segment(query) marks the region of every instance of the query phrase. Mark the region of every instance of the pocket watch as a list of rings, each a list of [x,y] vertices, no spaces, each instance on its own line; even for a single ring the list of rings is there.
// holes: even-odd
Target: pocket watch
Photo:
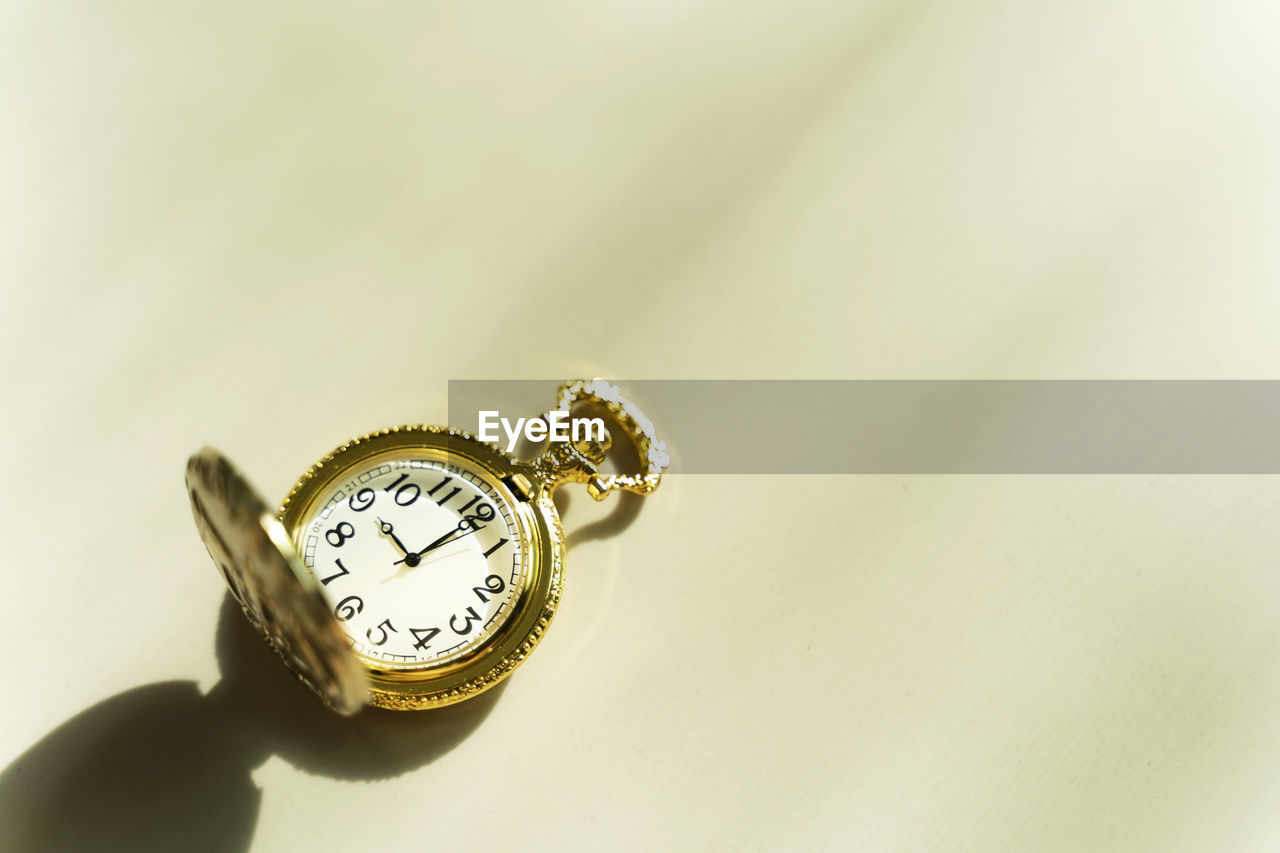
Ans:
[[[413,425],[388,428],[347,441],[306,470],[275,514],[222,454],[207,447],[190,457],[185,477],[198,532],[244,614],[295,673],[332,709],[348,715],[366,704],[403,710],[444,706],[472,697],[504,680],[532,652],[548,628],[560,601],[566,539],[551,494],[562,483],[582,483],[597,501],[618,488],[645,496],[656,488],[670,459],[650,420],[613,385],[598,379],[570,381],[560,387],[554,417],[562,423],[575,403],[594,403],[634,443],[643,467],[637,475],[605,475],[599,470],[613,439],[606,430],[549,442],[533,461],[523,461],[463,431],[441,426]]]

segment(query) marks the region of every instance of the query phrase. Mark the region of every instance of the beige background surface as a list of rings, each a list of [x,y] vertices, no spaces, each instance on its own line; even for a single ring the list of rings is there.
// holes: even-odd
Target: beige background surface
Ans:
[[[221,446],[275,500],[312,461],[347,436],[397,422],[443,420],[448,378],[1277,378],[1280,255],[1280,21],[1268,2],[886,3],[125,3],[6,3],[0,11],[0,243],[3,357],[5,698],[0,724],[0,845],[51,844],[77,832],[177,849],[458,849],[1271,850],[1280,845],[1279,483],[1266,477],[673,477],[617,537],[583,535],[598,516],[576,495],[565,513],[572,543],[564,606],[543,647],[497,696],[473,708],[389,721],[377,713],[335,726],[224,617],[222,585],[195,536],[180,479],[185,456],[204,442]]]

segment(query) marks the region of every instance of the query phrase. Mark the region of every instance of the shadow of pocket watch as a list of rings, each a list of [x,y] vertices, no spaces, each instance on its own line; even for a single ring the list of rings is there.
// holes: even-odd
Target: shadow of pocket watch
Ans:
[[[227,459],[209,447],[190,457],[185,478],[198,531],[243,613],[287,664],[331,709],[347,715],[368,704],[402,711],[444,706],[475,696],[506,678],[535,648],[555,615],[561,590],[566,539],[551,494],[563,482],[583,483],[597,501],[618,488],[643,495],[656,489],[669,460],[665,444],[656,439],[652,422],[612,384],[599,379],[566,382],[558,391],[558,410],[567,413],[577,402],[595,404],[633,441],[644,468],[636,475],[603,475],[599,468],[612,442],[608,432],[548,444],[534,461],[523,462],[459,430],[435,426],[400,426],[350,440],[312,466],[296,484],[276,516]]]

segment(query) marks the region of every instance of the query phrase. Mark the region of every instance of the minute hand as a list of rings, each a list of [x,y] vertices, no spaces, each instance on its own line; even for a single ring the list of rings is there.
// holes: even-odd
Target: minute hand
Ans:
[[[464,518],[459,525],[434,541],[416,554],[420,557],[439,547],[482,529],[485,525],[473,523]],[[396,564],[404,562],[404,558],[396,561]]]

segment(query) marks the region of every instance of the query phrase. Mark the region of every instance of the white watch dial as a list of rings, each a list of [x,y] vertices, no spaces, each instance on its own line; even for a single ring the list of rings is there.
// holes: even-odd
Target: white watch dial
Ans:
[[[525,580],[525,565],[518,518],[502,492],[486,478],[457,461],[448,462],[407,451],[398,456],[361,463],[345,472],[339,484],[332,486],[300,526],[298,537],[304,562],[320,583],[336,618],[341,622],[354,650],[382,669],[413,668],[450,663],[490,639],[512,614]]]

